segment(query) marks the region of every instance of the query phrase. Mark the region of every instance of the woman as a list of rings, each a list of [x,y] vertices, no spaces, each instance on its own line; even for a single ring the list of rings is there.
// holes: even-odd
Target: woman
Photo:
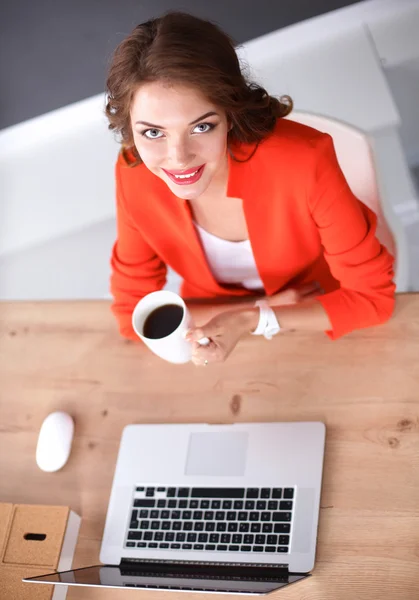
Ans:
[[[375,237],[376,216],[352,194],[338,165],[331,136],[284,118],[292,109],[291,98],[276,99],[244,77],[231,40],[213,24],[183,13],[171,13],[140,25],[117,47],[109,72],[107,114],[111,128],[121,134],[123,147],[116,165],[118,233],[112,256],[111,288],[114,298],[113,308],[123,336],[136,339],[131,326],[131,312],[141,297],[164,286],[167,264],[183,277],[182,296],[188,298],[237,298],[237,304],[224,309],[206,325],[190,332],[196,365],[225,360],[242,336],[255,332],[269,338],[280,330],[325,331],[332,340],[354,330],[388,321],[394,308],[393,258]],[[255,308],[254,295],[269,300]],[[208,336],[211,344],[202,347],[197,341]],[[238,301],[247,297],[247,304]]]

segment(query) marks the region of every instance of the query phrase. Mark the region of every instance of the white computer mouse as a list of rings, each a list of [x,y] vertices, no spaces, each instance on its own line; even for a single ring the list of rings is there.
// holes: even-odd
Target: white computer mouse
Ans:
[[[57,471],[65,465],[69,457],[71,449],[74,431],[74,422],[71,416],[64,412],[58,411],[48,415],[43,422],[40,431],[37,444],[36,455],[36,461],[40,469],[47,472],[52,472]]]

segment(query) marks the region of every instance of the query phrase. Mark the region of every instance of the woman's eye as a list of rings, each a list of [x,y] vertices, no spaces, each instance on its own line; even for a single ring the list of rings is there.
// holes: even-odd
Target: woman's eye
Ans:
[[[198,133],[204,133],[209,131],[213,129],[214,127],[214,125],[209,123],[200,123],[202,124],[198,124],[194,129],[195,132],[197,130]]]
[[[142,132],[142,135],[148,138],[149,139],[157,139],[161,137],[163,135],[161,131],[157,129],[149,129]]]

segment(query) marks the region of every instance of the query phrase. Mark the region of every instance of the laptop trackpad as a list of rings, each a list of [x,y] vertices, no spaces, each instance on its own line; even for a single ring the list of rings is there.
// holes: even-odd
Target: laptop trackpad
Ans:
[[[221,432],[212,432],[210,433],[193,433],[190,435],[185,474],[189,476],[242,476],[245,472],[246,457],[248,440],[248,432],[225,433]]]

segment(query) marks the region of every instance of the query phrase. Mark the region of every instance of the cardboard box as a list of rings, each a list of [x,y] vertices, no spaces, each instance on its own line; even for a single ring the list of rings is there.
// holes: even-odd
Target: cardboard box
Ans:
[[[0,503],[0,600],[64,600],[67,592],[67,586],[53,586],[21,582],[22,578],[40,575],[50,572],[67,570],[71,569],[81,518],[67,507],[60,506],[18,505]]]

